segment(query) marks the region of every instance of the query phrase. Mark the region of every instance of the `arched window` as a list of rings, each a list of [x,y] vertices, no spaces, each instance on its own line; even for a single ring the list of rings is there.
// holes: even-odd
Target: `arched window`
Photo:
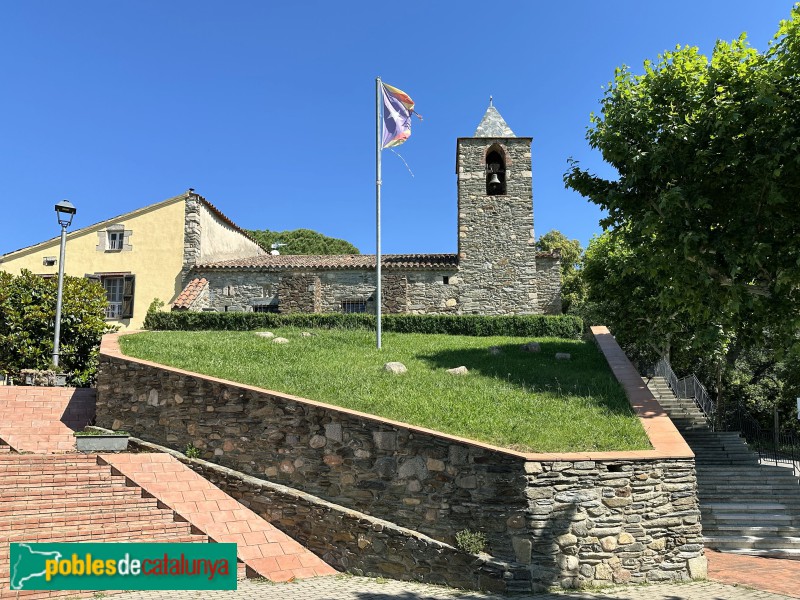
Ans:
[[[486,195],[506,195],[506,166],[503,151],[498,148],[493,148],[486,154]]]

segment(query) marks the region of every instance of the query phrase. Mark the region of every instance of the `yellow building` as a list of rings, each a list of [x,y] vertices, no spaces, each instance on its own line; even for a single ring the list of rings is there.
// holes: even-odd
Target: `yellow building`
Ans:
[[[197,264],[266,254],[265,250],[209,202],[191,190],[183,194],[69,233],[66,246],[65,275],[97,278],[106,290],[108,300],[107,319],[124,329],[141,327],[149,304],[156,298],[170,304],[185,286],[188,271]],[[57,275],[60,237],[53,239],[0,256],[0,269],[16,275],[25,269],[47,277]]]

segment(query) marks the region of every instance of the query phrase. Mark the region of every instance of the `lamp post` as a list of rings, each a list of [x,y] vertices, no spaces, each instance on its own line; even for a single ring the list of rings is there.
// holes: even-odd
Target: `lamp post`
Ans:
[[[76,212],[76,208],[67,200],[63,200],[55,205],[55,210],[58,216],[58,222],[61,227],[60,252],[58,277],[57,298],[55,321],[54,346],[52,360],[55,366],[59,366],[60,334],[60,327],[62,304],[63,281],[66,238],[66,230],[70,226],[72,219]]]

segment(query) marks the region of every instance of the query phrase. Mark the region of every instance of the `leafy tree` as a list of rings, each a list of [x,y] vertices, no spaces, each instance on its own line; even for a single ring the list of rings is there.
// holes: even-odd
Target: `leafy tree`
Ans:
[[[52,359],[57,287],[57,279],[46,279],[24,270],[18,277],[0,271],[0,372],[17,377],[21,369],[46,369],[50,367]],[[64,280],[60,337],[60,367],[71,374],[71,383],[79,385],[88,385],[94,379],[101,336],[110,330],[105,321],[106,294],[101,285],[86,279],[66,276]]]
[[[721,386],[724,371],[732,369],[743,350],[763,344],[767,335],[779,349],[795,345],[800,315],[800,147],[800,7],[795,7],[764,54],[750,47],[744,35],[730,43],[718,41],[709,60],[694,47],[680,47],[644,64],[644,74],[635,75],[626,67],[618,69],[601,102],[601,114],[592,116],[587,139],[618,172],[617,180],[606,180],[583,169],[573,161],[564,182],[609,212],[603,223],[616,247],[630,249],[635,259],[625,260],[620,276],[635,276],[647,286],[648,313],[661,312],[676,323],[652,330],[651,335],[676,335],[690,330],[703,347],[711,340],[721,360],[716,382]],[[635,294],[627,306],[636,310]],[[644,342],[645,329],[636,334]]]
[[[664,307],[686,306],[698,320],[718,320],[724,327],[757,335],[767,326],[792,333],[800,323],[800,206],[796,201],[800,186],[800,79],[796,75],[800,66],[800,8],[795,8],[764,55],[747,45],[745,35],[730,43],[718,42],[710,61],[695,48],[686,47],[662,54],[656,64],[645,62],[643,75],[634,75],[626,68],[619,69],[602,102],[602,115],[593,117],[587,139],[619,173],[618,181],[609,181],[585,172],[575,162],[566,175],[567,184],[610,212],[603,224],[634,243],[647,238],[649,259],[640,267],[650,272],[661,286],[672,290],[661,297]],[[658,264],[669,264],[670,269],[658,269]]]
[[[583,301],[585,296],[585,288],[580,272],[580,267],[583,255],[583,248],[578,240],[571,240],[557,230],[551,230],[539,238],[536,244],[537,251],[549,252],[558,249],[561,255],[561,281],[562,313],[574,312]]]
[[[345,240],[329,237],[315,231],[306,229],[297,229],[295,230],[278,232],[267,230],[247,230],[250,235],[265,248],[270,248],[273,243],[286,244],[279,248],[280,254],[299,255],[353,254],[361,254],[357,248]]]

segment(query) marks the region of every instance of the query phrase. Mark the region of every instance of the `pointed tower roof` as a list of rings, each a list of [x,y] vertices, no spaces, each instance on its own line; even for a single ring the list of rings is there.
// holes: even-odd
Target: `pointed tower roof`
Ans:
[[[476,138],[503,138],[516,137],[501,115],[493,105],[493,101],[490,96],[490,104],[486,111],[473,136]]]

